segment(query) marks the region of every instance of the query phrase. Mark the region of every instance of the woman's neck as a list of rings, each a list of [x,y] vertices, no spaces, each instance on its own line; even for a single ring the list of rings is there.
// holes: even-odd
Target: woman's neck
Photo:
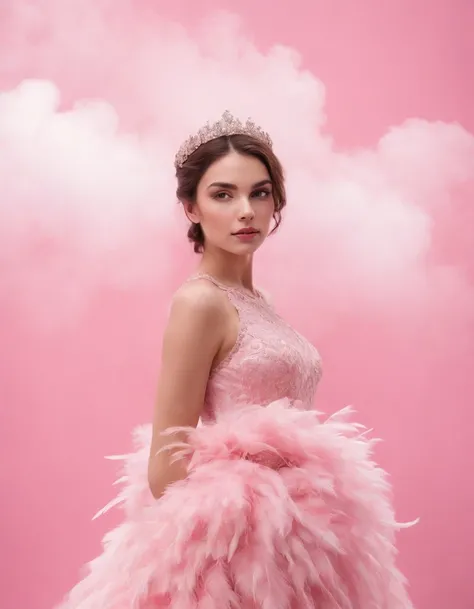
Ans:
[[[212,254],[204,252],[197,269],[198,273],[208,274],[214,277],[222,283],[233,286],[240,286],[252,291],[254,290],[253,283],[253,261],[251,256],[246,257],[233,255],[225,256],[216,256]]]

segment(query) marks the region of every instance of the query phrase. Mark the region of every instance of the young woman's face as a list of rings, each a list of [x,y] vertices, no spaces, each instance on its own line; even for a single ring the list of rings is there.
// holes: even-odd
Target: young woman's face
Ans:
[[[251,254],[262,244],[269,232],[274,210],[274,201],[270,176],[264,164],[257,158],[232,151],[211,165],[201,179],[197,191],[196,203],[187,212],[191,221],[200,223],[205,236],[205,249],[216,248],[238,255]]]

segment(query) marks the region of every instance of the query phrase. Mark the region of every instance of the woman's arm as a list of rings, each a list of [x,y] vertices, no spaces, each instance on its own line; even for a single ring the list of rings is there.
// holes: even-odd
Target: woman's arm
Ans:
[[[196,426],[198,422],[203,406],[207,384],[213,361],[223,343],[225,328],[225,308],[222,301],[223,293],[214,286],[206,282],[195,281],[184,285],[176,294],[173,300],[167,325],[163,338],[161,367],[153,423],[153,430],[148,471],[148,476],[150,488],[155,498],[159,498],[168,485],[186,476],[186,467],[182,461],[171,462],[172,453],[168,450],[157,453],[162,447],[183,439],[176,436],[162,436],[161,432],[170,427],[181,426]]]

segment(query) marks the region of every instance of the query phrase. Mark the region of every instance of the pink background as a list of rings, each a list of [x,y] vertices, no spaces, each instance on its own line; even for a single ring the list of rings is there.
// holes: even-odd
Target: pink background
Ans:
[[[326,267],[316,244],[307,249],[303,270],[281,258],[281,248],[298,249],[295,221],[263,257],[258,276],[290,320],[317,342],[325,361],[325,376],[319,395],[320,407],[331,411],[349,402],[356,406],[360,419],[384,439],[376,456],[390,472],[396,492],[396,506],[401,521],[421,517],[419,526],[400,535],[400,564],[409,579],[415,606],[419,609],[473,609],[474,601],[471,562],[474,533],[471,508],[474,504],[472,443],[474,380],[474,338],[471,312],[474,269],[472,197],[464,182],[457,186],[457,204],[432,210],[434,245],[428,257],[456,270],[456,280],[434,293],[429,305],[405,282],[402,296],[395,291],[379,309],[359,294],[351,307],[352,292],[338,292],[337,314],[331,315],[333,300],[323,293],[317,279]],[[0,375],[0,428],[2,501],[0,575],[3,609],[52,607],[76,580],[81,565],[97,553],[101,536],[119,517],[116,513],[91,524],[90,517],[113,496],[114,467],[101,457],[128,450],[130,428],[149,419],[157,371],[159,340],[169,295],[191,266],[183,235],[167,243],[168,260],[158,262],[160,281],[122,286],[96,282],[79,314],[54,328],[30,322],[39,307],[59,316],[63,294],[52,284],[41,288],[41,298],[21,307],[12,295],[23,280],[23,275],[0,282]],[[474,4],[468,0],[373,0],[320,2],[297,0],[223,2],[177,0],[152,3],[156,14],[193,28],[202,16],[224,8],[241,15],[244,34],[264,53],[275,43],[291,46],[301,53],[303,66],[326,85],[326,133],[332,134],[336,149],[371,149],[390,128],[410,118],[459,123],[474,134]],[[0,57],[0,91],[14,87],[25,77],[35,76],[63,82],[52,59],[39,62],[33,51],[13,70],[4,51],[15,47],[14,33],[0,28]],[[88,81],[75,65],[77,79],[85,82],[84,91],[65,89],[69,97],[93,95],[104,83]],[[109,69],[127,68],[123,57]],[[43,255],[47,244],[33,243]],[[86,37],[77,46],[87,48]]]

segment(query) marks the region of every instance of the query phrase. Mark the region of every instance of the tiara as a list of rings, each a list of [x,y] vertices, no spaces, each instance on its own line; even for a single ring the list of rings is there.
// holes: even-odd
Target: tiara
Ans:
[[[182,167],[188,157],[202,145],[212,140],[222,136],[241,135],[247,135],[263,142],[271,148],[273,144],[269,134],[264,131],[249,118],[244,124],[227,110],[223,114],[220,120],[211,125],[207,123],[196,134],[189,137],[180,147],[175,157],[175,168]]]

